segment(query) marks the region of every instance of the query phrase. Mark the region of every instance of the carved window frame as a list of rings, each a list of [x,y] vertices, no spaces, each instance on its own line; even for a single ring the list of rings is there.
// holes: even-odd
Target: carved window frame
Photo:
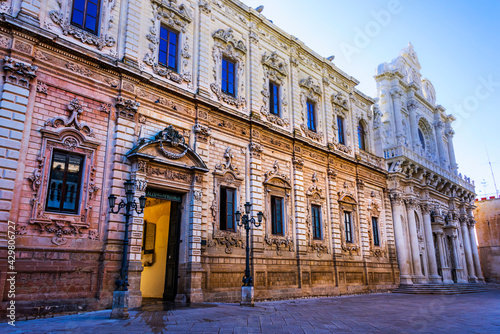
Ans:
[[[116,43],[116,39],[108,34],[113,26],[114,18],[112,14],[116,4],[116,0],[100,0],[98,31],[97,35],[72,24],[72,12],[74,0],[58,0],[59,9],[50,11],[49,16],[52,21],[61,28],[63,35],[70,35],[79,40],[83,43],[93,45],[100,51],[105,47],[113,47]]]
[[[359,235],[360,227],[357,215],[357,203],[353,195],[349,193],[340,193],[339,196],[339,209],[340,225],[342,249],[345,253],[349,253],[349,255],[360,255],[360,237]],[[345,226],[344,212],[351,212],[351,221],[352,235],[353,239],[352,242],[347,242],[345,234],[346,233]]]
[[[331,98],[331,102],[333,110],[334,118],[333,124],[332,126],[334,130],[334,145],[338,150],[348,154],[352,153],[351,141],[350,120],[349,104],[347,98],[344,93],[340,92],[332,94]],[[343,120],[343,126],[344,144],[339,143],[338,128],[338,117],[341,117]]]
[[[212,54],[214,63],[213,68],[213,75],[214,81],[210,86],[212,91],[219,101],[222,101],[243,111],[246,111],[245,87],[245,79],[244,75],[245,63],[247,49],[244,42],[235,38],[233,34],[233,30],[230,27],[227,31],[220,29],[213,33],[214,44],[212,48]],[[223,57],[235,63],[235,96],[227,94],[222,91],[222,61]]]
[[[385,235],[384,230],[385,232],[385,226],[384,222],[382,218],[382,213],[377,203],[372,203],[368,206],[368,210],[369,228],[368,234],[369,232],[370,251],[371,255],[375,257],[383,257],[385,254],[386,244]],[[372,219],[377,217],[378,224],[379,240],[379,244],[378,246],[374,244],[373,231],[373,226]]]
[[[263,80],[263,89],[261,93],[263,97],[263,104],[260,111],[262,115],[264,115],[269,122],[284,127],[288,127],[290,123],[288,108],[288,103],[286,91],[288,75],[288,66],[286,62],[277,55],[277,52],[273,52],[269,55],[266,53],[263,54],[261,63],[262,63],[264,75]],[[279,86],[279,105],[280,115],[275,115],[270,112],[270,84],[272,83]]]
[[[169,2],[163,2],[159,0],[151,0],[153,15],[152,24],[146,37],[149,42],[149,52],[144,55],[143,62],[140,66],[141,70],[145,70],[145,66],[149,66],[152,70],[154,74],[172,81],[178,84],[186,83],[189,89],[193,89],[192,78],[192,74],[189,70],[191,55],[189,51],[190,47],[189,36],[187,30],[193,19],[189,9],[183,4],[177,5],[175,1]],[[163,26],[178,34],[178,38],[176,66],[175,70],[159,63],[159,49],[161,26]]]
[[[42,232],[56,233],[51,242],[57,245],[65,244],[67,241],[66,235],[82,235],[82,229],[89,229],[91,224],[90,219],[93,207],[92,202],[96,194],[99,189],[96,184],[95,175],[96,156],[99,143],[89,140],[79,132],[70,128],[64,128],[60,131],[42,128],[42,144],[38,160],[39,168],[34,170],[33,175],[29,178],[32,183],[32,187],[35,193],[31,201],[32,205],[32,211],[30,217],[30,224],[39,225],[41,234]],[[83,168],[81,176],[80,202],[78,208],[77,213],[68,213],[47,211],[46,208],[49,191],[49,184],[51,164],[54,150],[71,154],[78,154],[84,157]],[[98,202],[93,205],[98,207]]]
[[[300,99],[302,107],[302,122],[300,125],[300,127],[305,136],[319,142],[323,141],[323,133],[324,113],[321,102],[322,94],[321,87],[315,83],[314,79],[310,76],[299,81],[300,91]],[[314,104],[314,106],[316,117],[316,131],[313,131],[308,128],[308,116],[307,103],[310,102]]]
[[[264,190],[264,212],[263,221],[265,236],[264,235],[266,244],[277,251],[279,256],[281,253],[282,247],[287,248],[289,252],[293,250],[293,229],[292,212],[291,193],[292,187],[288,176],[279,172],[279,165],[277,160],[274,165],[274,170],[269,172],[265,173]],[[273,196],[283,198],[283,235],[278,235],[272,234],[272,218],[271,197]]]
[[[306,193],[307,203],[307,217],[306,215],[307,233],[308,245],[311,251],[316,251],[319,257],[321,253],[328,253],[329,234],[327,228],[328,224],[327,215],[327,209],[325,197],[322,193],[322,189],[319,189],[316,185],[312,185]],[[320,219],[321,239],[315,239],[313,230],[312,205],[320,206]]]

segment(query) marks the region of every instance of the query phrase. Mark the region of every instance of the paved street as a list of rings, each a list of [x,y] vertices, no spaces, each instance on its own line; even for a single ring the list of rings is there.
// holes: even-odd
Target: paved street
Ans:
[[[131,319],[124,321],[109,319],[110,310],[99,311],[76,315],[16,322],[15,328],[0,323],[0,332],[19,333],[62,333],[66,332],[79,333],[160,333],[164,332],[181,333],[354,333],[500,333],[500,290],[487,292],[461,295],[420,295],[382,294],[282,301],[257,303],[255,308],[244,307],[234,304],[202,304],[180,308],[173,308],[160,304],[152,304],[131,312]]]

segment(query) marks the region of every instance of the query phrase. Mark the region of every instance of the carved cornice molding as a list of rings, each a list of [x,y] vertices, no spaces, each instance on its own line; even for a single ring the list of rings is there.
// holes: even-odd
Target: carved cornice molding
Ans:
[[[16,61],[10,57],[6,56],[4,59],[4,63],[3,67],[5,74],[5,78],[6,82],[28,89],[30,81],[36,77],[36,72],[39,68],[36,66]]]

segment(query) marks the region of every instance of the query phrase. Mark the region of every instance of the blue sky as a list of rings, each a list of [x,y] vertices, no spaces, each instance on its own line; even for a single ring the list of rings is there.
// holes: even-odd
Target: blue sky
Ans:
[[[496,195],[486,153],[487,147],[497,184],[500,189],[500,148],[498,136],[500,129],[500,67],[498,63],[500,52],[500,1],[467,1],[463,0],[445,1],[394,0],[388,1],[361,0],[343,1],[309,0],[243,0],[246,5],[253,7],[265,5],[262,14],[283,30],[297,37],[323,57],[335,55],[334,64],[360,81],[357,88],[366,94],[376,98],[376,88],[373,76],[378,64],[392,60],[411,41],[422,65],[421,74],[432,82],[436,90],[437,103],[456,116],[454,144],[459,171],[476,181],[476,192],[480,197],[485,194]],[[362,39],[360,31],[368,38]]]

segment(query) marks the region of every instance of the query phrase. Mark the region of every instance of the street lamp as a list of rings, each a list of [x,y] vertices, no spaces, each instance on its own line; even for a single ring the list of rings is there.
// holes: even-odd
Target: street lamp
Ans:
[[[125,231],[123,247],[123,252],[120,275],[115,282],[116,287],[113,296],[113,310],[111,316],[113,318],[119,318],[126,319],[129,317],[128,312],[128,252],[129,238],[128,234],[129,228],[129,220],[133,210],[138,214],[142,214],[146,205],[146,196],[140,196],[138,205],[134,199],[134,181],[129,180],[124,183],[126,198],[126,202],[122,199],[117,208],[116,211],[114,209],[116,205],[116,195],[110,194],[108,198],[108,203],[110,207],[110,213],[117,214],[121,209],[125,207]]]
[[[257,221],[252,217],[250,215],[252,204],[248,202],[244,204],[245,209],[245,213],[242,217],[240,210],[235,212],[235,216],[237,223],[238,227],[244,226],[246,233],[246,265],[245,274],[242,280],[243,284],[242,289],[242,296],[241,305],[249,305],[253,306],[253,281],[251,276],[249,260],[250,247],[249,244],[249,233],[252,224],[256,227],[260,227],[263,217],[263,213],[259,212],[257,215]]]

